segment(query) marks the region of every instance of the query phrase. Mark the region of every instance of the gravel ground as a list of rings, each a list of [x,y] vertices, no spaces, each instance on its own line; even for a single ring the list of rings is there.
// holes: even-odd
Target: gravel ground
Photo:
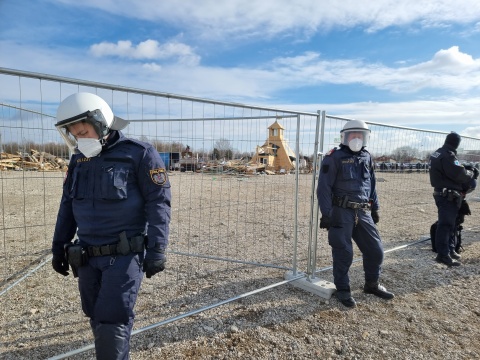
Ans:
[[[361,260],[351,267],[351,283],[358,306],[354,309],[346,309],[334,298],[326,300],[284,283],[285,270],[187,257],[177,254],[170,254],[168,269],[160,275],[144,281],[136,308],[135,334],[131,341],[131,359],[138,359],[473,359],[480,358],[480,309],[477,298],[480,291],[480,201],[470,201],[473,216],[466,217],[463,234],[464,248],[461,268],[449,268],[435,262],[429,241],[419,242],[436,216],[427,177],[414,174],[416,187],[395,175],[378,173],[382,215],[379,227],[386,250],[403,247],[386,253],[382,277],[383,284],[397,295],[393,301],[385,301],[362,292],[363,276]],[[71,276],[64,278],[52,271],[48,261],[51,232],[57,209],[62,178],[59,174],[45,175],[31,181],[2,174],[2,215],[4,219],[1,292],[28,271],[39,268],[0,297],[1,316],[0,359],[44,359],[91,345],[92,339],[87,320],[81,313],[76,282]],[[268,255],[263,243],[252,243],[271,238],[233,225],[240,218],[236,208],[208,219],[208,226],[200,226],[198,221],[184,220],[216,211],[216,201],[241,204],[243,198],[256,209],[239,220],[244,224],[262,226],[258,213],[262,211],[265,219],[264,199],[248,197],[256,190],[272,189],[270,185],[291,187],[293,177],[268,177],[219,181],[205,175],[172,175],[173,192],[177,199],[172,224],[172,249],[181,250],[187,242],[194,250],[206,238],[216,238],[211,228],[226,228],[218,237],[236,236],[254,251],[248,259],[261,262],[274,252],[279,266],[289,267],[291,235],[281,226],[269,228],[275,241],[281,238],[286,242],[269,242]],[[319,232],[318,265],[320,278],[332,281],[331,260],[324,232]],[[282,191],[268,193],[269,209],[275,208],[282,224],[292,219],[288,212],[278,205],[284,202],[282,198],[276,199]],[[243,248],[236,243],[211,242],[208,247],[212,254],[220,254],[225,247],[236,246],[240,255]],[[300,189],[301,199],[308,199],[311,183],[307,180]],[[197,192],[189,189],[201,185],[203,205],[194,202]],[[69,357],[75,359],[93,359],[93,350]],[[300,219],[300,235],[306,235],[305,220]],[[305,269],[306,258],[299,256],[299,269]],[[213,198],[210,209],[204,206],[208,198]],[[300,250],[306,244],[301,236]],[[308,211],[308,200],[301,205]],[[249,293],[267,287],[265,291]]]
[[[138,336],[132,343],[137,350],[131,355],[135,359],[163,358],[168,359],[404,359],[480,359],[480,309],[477,296],[480,292],[480,251],[479,232],[478,228],[464,232],[465,242],[462,267],[450,268],[435,262],[428,242],[422,243],[387,254],[384,266],[383,283],[397,295],[393,301],[384,301],[373,296],[364,294],[361,289],[363,275],[361,263],[354,264],[352,271],[353,295],[359,304],[354,310],[346,309],[333,297],[328,301],[314,296],[288,285],[276,288],[235,303],[227,307],[206,311],[194,320],[160,330],[149,331]],[[326,273],[324,278],[330,279],[330,274]]]

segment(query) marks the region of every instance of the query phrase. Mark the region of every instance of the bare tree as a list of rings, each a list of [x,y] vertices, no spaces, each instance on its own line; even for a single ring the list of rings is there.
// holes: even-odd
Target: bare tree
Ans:
[[[398,163],[408,162],[419,157],[419,150],[410,146],[401,146],[403,147],[396,148],[392,153],[392,158],[394,158]]]
[[[229,140],[224,138],[221,138],[215,142],[214,149],[217,150],[217,155],[221,158],[231,159],[233,156],[233,148],[231,145]]]

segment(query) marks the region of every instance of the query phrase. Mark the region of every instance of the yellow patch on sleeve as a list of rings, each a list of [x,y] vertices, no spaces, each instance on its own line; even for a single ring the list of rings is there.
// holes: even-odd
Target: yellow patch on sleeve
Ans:
[[[159,168],[155,169],[151,169],[150,171],[150,175],[151,179],[154,184],[162,186],[163,185],[167,182],[168,177],[165,169],[163,168]]]

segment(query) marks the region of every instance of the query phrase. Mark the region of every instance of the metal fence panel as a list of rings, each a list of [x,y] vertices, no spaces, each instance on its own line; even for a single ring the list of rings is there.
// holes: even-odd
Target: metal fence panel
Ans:
[[[367,122],[371,132],[370,140],[367,147],[373,158],[376,166],[377,189],[380,205],[381,222],[377,225],[385,248],[394,248],[422,238],[429,234],[429,227],[437,219],[437,209],[434,202],[429,177],[429,155],[444,144],[446,133],[441,132],[395,126]],[[340,143],[340,131],[348,119],[327,115],[324,124],[324,135],[322,152],[326,153]],[[480,140],[466,136],[462,136],[462,141],[458,150],[457,156],[461,162],[479,166],[480,160]],[[317,267],[324,267],[329,265],[331,260],[328,256],[317,256]],[[319,248],[328,246],[326,231],[319,231]],[[467,194],[467,200],[478,201],[480,192],[478,187],[473,193]],[[357,250],[355,256],[362,255]]]
[[[286,270],[311,273],[332,263],[325,231],[319,231],[315,190],[320,155],[339,143],[340,131],[347,119],[323,115],[320,134],[320,114],[223,102],[4,69],[0,69],[0,146],[2,152],[0,178],[1,193],[0,256],[0,306],[8,312],[18,311],[17,319],[2,317],[1,324],[3,330],[0,343],[7,346],[21,338],[24,344],[17,354],[28,353],[29,347],[44,348],[48,357],[65,348],[78,348],[91,341],[90,331],[80,309],[76,283],[71,277],[59,279],[49,265],[51,241],[60,198],[65,169],[58,159],[67,160],[69,155],[54,125],[57,105],[68,95],[80,91],[96,92],[109,103],[115,114],[132,122],[123,132],[128,136],[152,143],[162,153],[168,153],[172,191],[172,218],[167,270],[143,284],[137,306],[136,328],[146,326],[203,306],[208,306],[282,280]],[[429,232],[426,226],[434,221],[436,213],[429,182],[427,161],[429,153],[442,145],[446,134],[427,130],[411,129],[370,123],[372,134],[368,149],[375,158],[382,220],[378,225],[386,248],[392,248],[420,238]],[[277,171],[280,175],[266,175],[265,171],[245,170],[247,157],[260,159],[250,167],[261,164],[260,153],[271,147],[269,127],[277,121],[283,128],[283,138],[299,164],[299,171]],[[476,163],[480,161],[480,140],[464,137],[459,154],[461,160]],[[159,309],[157,313],[142,313],[153,304]],[[64,318],[62,327],[51,327],[50,323],[58,324]],[[49,284],[56,289],[63,291],[51,293]],[[7,154],[14,154],[18,159],[7,158]],[[470,198],[479,198],[477,190]]]

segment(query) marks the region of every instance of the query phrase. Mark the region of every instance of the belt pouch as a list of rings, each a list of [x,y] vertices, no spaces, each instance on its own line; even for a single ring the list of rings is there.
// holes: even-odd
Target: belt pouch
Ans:
[[[117,253],[121,254],[122,255],[126,255],[130,253],[131,252],[130,243],[127,237],[126,238],[126,233],[124,230],[119,236],[120,240],[117,245]]]
[[[141,252],[143,252],[145,248],[145,237],[143,236],[135,236],[130,239],[130,243],[131,251],[136,253]]]

